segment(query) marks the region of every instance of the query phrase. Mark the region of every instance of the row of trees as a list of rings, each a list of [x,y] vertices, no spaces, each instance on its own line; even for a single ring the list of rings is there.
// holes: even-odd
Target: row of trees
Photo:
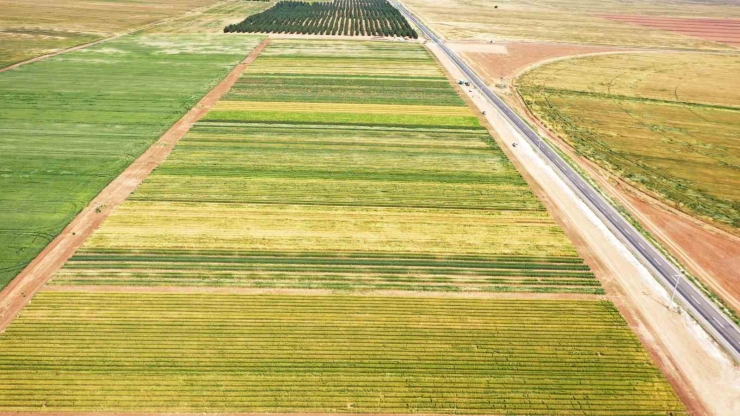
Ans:
[[[387,0],[334,0],[330,2],[320,2],[308,3],[300,1],[287,0],[279,2],[273,7],[261,13],[251,16],[239,23],[230,25],[224,28],[224,32],[255,33],[293,33],[302,34],[391,36],[413,38],[417,38],[417,34],[398,10],[391,6]]]

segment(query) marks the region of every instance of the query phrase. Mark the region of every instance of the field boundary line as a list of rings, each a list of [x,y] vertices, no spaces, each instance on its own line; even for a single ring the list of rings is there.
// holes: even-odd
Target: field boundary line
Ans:
[[[48,58],[66,53],[80,50],[129,35],[133,34],[158,26],[158,25],[174,21],[190,16],[204,13],[213,8],[230,2],[230,0],[225,0],[211,5],[190,10],[181,15],[171,17],[161,20],[149,23],[120,33],[110,35],[94,41],[73,46],[24,60],[4,67],[0,67],[0,73],[12,70],[24,65],[44,60]]]
[[[241,74],[259,55],[271,41],[266,37],[247,57],[234,67],[230,73],[192,108],[174,124],[153,144],[100,192],[50,244],[9,283],[0,293],[0,332],[4,331],[36,293],[66,262],[85,241],[118,206],[125,201],[128,197],[159,164],[165,160],[177,143],[190,129],[234,85]]]
[[[49,285],[43,288],[45,292],[127,293],[220,294],[269,295],[291,295],[324,296],[339,294],[343,296],[374,297],[445,298],[468,299],[509,299],[532,300],[564,300],[597,301],[607,300],[606,295],[578,293],[564,293],[518,292],[461,292],[439,291],[381,290],[341,291],[330,289],[299,289],[234,287],[214,286],[127,286],[109,285],[63,285]]]

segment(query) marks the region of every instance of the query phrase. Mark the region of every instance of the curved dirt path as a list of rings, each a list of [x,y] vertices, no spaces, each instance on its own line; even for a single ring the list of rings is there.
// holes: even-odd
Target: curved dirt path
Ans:
[[[0,332],[4,331],[36,293],[63,265],[115,208],[122,203],[161,162],[165,160],[177,143],[190,129],[234,84],[246,67],[253,62],[269,43],[269,37],[265,39],[215,87],[209,92],[187,113],[180,119],[122,173],[100,192],[54,240],[4,289],[0,293]]]

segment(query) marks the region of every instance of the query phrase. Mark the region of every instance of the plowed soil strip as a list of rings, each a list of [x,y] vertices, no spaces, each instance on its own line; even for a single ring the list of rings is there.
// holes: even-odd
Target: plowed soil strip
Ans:
[[[247,58],[236,66],[223,81],[208,93],[187,113],[178,121],[156,142],[103,190],[5,289],[0,294],[0,333],[4,330],[30,300],[33,295],[40,289],[83,243],[88,236],[102,223],[115,208],[122,203],[161,162],[165,160],[177,143],[204,114],[230,89],[247,66],[253,62],[269,43],[269,39],[265,38],[250,54]]]
[[[329,289],[301,289],[218,287],[158,286],[127,286],[105,285],[51,285],[44,288],[44,292],[75,292],[108,293],[193,293],[269,295],[303,295],[324,296],[338,293],[347,296],[413,297],[445,298],[494,299],[530,299],[553,300],[578,300],[597,301],[606,300],[606,295],[575,293],[541,293],[519,292],[432,292],[401,290],[374,290],[350,292],[336,291]]]

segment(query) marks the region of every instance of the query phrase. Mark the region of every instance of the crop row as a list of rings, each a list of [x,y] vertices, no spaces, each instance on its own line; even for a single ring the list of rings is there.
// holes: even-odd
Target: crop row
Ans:
[[[63,410],[194,411],[198,410],[245,411],[274,410],[336,412],[399,412],[451,413],[458,408],[474,414],[535,414],[540,413],[622,415],[682,412],[681,406],[611,303],[596,301],[546,301],[320,296],[286,296],[62,293],[42,292],[0,339],[0,408],[19,410]]]

